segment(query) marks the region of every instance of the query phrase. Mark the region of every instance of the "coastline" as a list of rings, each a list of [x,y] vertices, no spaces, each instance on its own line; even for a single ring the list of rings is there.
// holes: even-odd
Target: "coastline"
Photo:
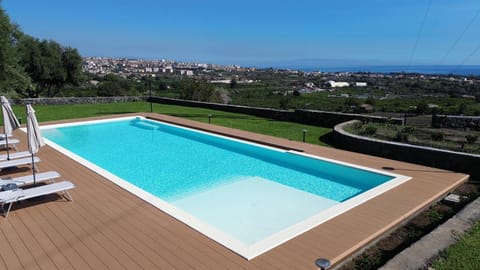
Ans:
[[[413,73],[433,75],[455,75],[468,76],[472,75],[476,76],[480,76],[480,65],[467,65],[469,66],[447,65],[440,66],[438,65],[417,65],[413,66],[399,65],[381,65],[379,66],[363,66],[341,67],[289,67],[292,69],[299,70],[307,72],[312,72],[316,71],[323,72],[355,72],[378,73],[382,73],[386,74],[391,73]]]

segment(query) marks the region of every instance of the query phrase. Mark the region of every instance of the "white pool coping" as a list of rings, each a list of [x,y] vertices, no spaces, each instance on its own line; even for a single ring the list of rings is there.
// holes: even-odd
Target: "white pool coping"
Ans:
[[[40,129],[48,129],[72,126],[129,120],[138,119],[159,122],[163,124],[206,134],[231,140],[263,147],[277,151],[306,156],[312,158],[348,166],[355,168],[393,177],[393,179],[347,200],[324,211],[322,211],[308,218],[251,245],[247,245],[238,240],[165,201],[117,176],[95,164],[45,138],[45,142],[50,146],[65,155],[102,176],[154,206],[165,212],[206,236],[245,258],[250,260],[297,236],[302,234],[323,223],[379,195],[411,179],[411,177],[383,171],[304,153],[290,150],[286,151],[285,150],[211,133],[193,129],[160,121],[148,119],[142,116],[131,116],[100,120],[93,120],[60,124],[41,126]],[[26,132],[26,128],[22,128],[22,131]]]

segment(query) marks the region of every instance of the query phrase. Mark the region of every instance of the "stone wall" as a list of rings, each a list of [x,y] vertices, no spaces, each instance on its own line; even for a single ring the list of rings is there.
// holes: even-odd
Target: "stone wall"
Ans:
[[[125,96],[118,97],[66,97],[44,98],[40,98],[18,99],[12,100],[12,104],[19,105],[24,105],[28,104],[37,105],[57,105],[80,104],[92,104],[111,103],[134,102],[143,101],[147,100],[147,97]]]
[[[474,130],[480,130],[480,116],[467,116],[445,115],[432,115],[432,126],[438,128],[445,128],[462,129],[466,129],[468,128]]]
[[[351,134],[343,130],[343,126],[354,122],[350,121],[338,125],[334,127],[333,145],[338,148],[386,158],[424,165],[437,168],[469,174],[473,179],[479,179],[480,175],[480,155],[457,152],[407,144],[380,140]]]
[[[397,118],[393,118],[391,119],[383,117],[354,114],[308,110],[298,110],[293,111],[264,108],[251,107],[238,105],[233,105],[213,103],[192,101],[158,97],[153,97],[152,102],[157,103],[195,107],[199,107],[231,112],[251,115],[283,121],[287,121],[326,127],[333,127],[337,124],[354,119],[365,121],[380,122],[390,121],[394,124],[402,124],[404,120]]]
[[[342,113],[336,112],[319,111],[315,110],[295,110],[294,115],[293,121],[296,122],[325,127],[333,127],[337,124],[352,120],[358,120],[366,122],[372,122],[383,123],[388,122],[399,125],[403,124],[403,119],[399,118],[389,118],[377,116],[373,116],[357,114]]]

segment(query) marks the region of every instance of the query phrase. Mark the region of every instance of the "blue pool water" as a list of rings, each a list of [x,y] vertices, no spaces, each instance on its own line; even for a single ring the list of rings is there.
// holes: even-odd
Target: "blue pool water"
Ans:
[[[54,143],[95,164],[134,185],[183,210],[226,234],[234,237],[244,244],[253,244],[307,218],[386,182],[395,177],[330,162],[285,151],[272,149],[195,131],[141,118],[133,118],[125,120],[42,129],[43,136]]]

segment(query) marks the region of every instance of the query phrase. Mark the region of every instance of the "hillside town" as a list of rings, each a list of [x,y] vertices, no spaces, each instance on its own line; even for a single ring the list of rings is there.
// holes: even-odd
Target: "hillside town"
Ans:
[[[157,60],[132,59],[122,58],[93,57],[85,57],[83,60],[83,71],[95,74],[116,74],[122,76],[156,74],[176,74],[188,76],[196,75],[198,72],[219,71],[236,71],[240,72],[249,71],[254,71],[256,68],[246,68],[235,65],[230,65],[226,66],[211,64],[188,62],[179,62],[165,59]]]
[[[480,77],[429,74],[407,73],[380,73],[358,72],[331,72],[315,71],[307,72],[291,69],[269,68],[243,67],[239,65],[223,65],[207,63],[183,62],[165,59],[155,60],[124,58],[98,57],[83,57],[82,71],[98,75],[111,74],[115,74],[124,77],[133,76],[144,76],[154,74],[173,74],[185,76],[194,76],[212,72],[254,72],[258,70],[270,70],[274,73],[309,76],[316,77],[323,77],[329,86],[333,88],[337,88],[353,86],[358,87],[364,87],[368,85],[364,82],[354,80],[356,78],[385,79],[428,80],[440,80],[470,84],[476,84],[480,83]],[[352,78],[345,81],[341,81],[342,78]]]

